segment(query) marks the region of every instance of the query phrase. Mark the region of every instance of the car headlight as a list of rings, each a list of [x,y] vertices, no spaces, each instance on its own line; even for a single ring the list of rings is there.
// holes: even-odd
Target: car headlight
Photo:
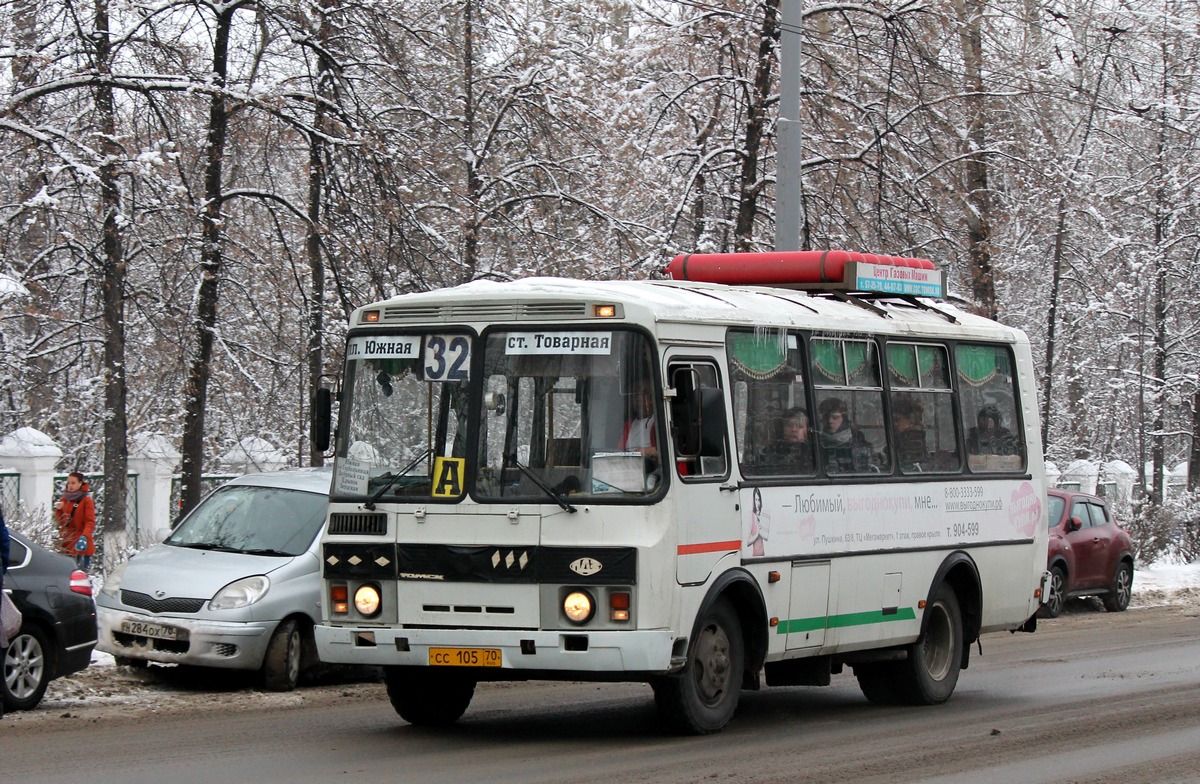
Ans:
[[[372,617],[378,614],[381,608],[381,598],[379,586],[370,583],[359,586],[354,592],[354,606],[358,613],[365,617]]]
[[[268,577],[259,575],[240,579],[230,583],[218,591],[209,603],[209,609],[214,610],[236,609],[249,606],[260,600],[268,591],[270,584]]]
[[[591,596],[588,592],[580,590],[574,590],[564,598],[563,607],[564,614],[568,620],[575,624],[581,625],[586,623],[593,617],[595,604]]]

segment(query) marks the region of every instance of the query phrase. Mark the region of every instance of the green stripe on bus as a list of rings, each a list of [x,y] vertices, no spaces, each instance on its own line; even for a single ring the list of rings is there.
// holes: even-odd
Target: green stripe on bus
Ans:
[[[793,619],[780,622],[777,627],[777,634],[800,633],[825,628],[841,628],[915,619],[915,611],[909,607],[902,607],[893,613],[885,614],[881,611],[873,611],[840,615]]]

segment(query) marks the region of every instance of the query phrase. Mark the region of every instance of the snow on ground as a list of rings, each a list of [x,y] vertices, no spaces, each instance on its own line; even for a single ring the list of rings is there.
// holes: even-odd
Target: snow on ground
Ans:
[[[1131,606],[1135,607],[1168,604],[1200,604],[1200,560],[1189,564],[1155,564],[1147,568],[1135,569],[1132,601]]]

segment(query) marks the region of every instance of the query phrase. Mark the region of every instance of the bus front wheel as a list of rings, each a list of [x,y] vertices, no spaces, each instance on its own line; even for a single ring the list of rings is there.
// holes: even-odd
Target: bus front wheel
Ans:
[[[680,675],[656,679],[653,683],[656,705],[664,721],[677,731],[700,735],[718,732],[732,719],[738,703],[743,676],[745,651],[740,621],[728,601],[718,600],[707,612],[691,647],[687,664]]]
[[[414,725],[441,726],[452,724],[462,716],[471,702],[476,684],[475,680],[456,673],[445,673],[425,668],[392,666],[384,668],[385,683],[391,704],[401,718]]]

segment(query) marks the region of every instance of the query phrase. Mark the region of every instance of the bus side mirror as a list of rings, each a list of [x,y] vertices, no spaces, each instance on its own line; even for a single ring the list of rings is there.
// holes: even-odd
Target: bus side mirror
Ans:
[[[724,454],[724,433],[726,424],[723,398],[720,389],[701,387],[684,391],[672,401],[674,432],[677,451],[681,458],[720,456]]]
[[[721,457],[724,453],[724,438],[726,427],[724,401],[720,389],[705,387],[697,390],[698,402],[696,408],[700,413],[700,438],[699,453],[701,457]]]
[[[317,389],[311,409],[310,435],[314,446],[321,452],[327,451],[330,445],[332,406],[332,390],[322,387]]]

